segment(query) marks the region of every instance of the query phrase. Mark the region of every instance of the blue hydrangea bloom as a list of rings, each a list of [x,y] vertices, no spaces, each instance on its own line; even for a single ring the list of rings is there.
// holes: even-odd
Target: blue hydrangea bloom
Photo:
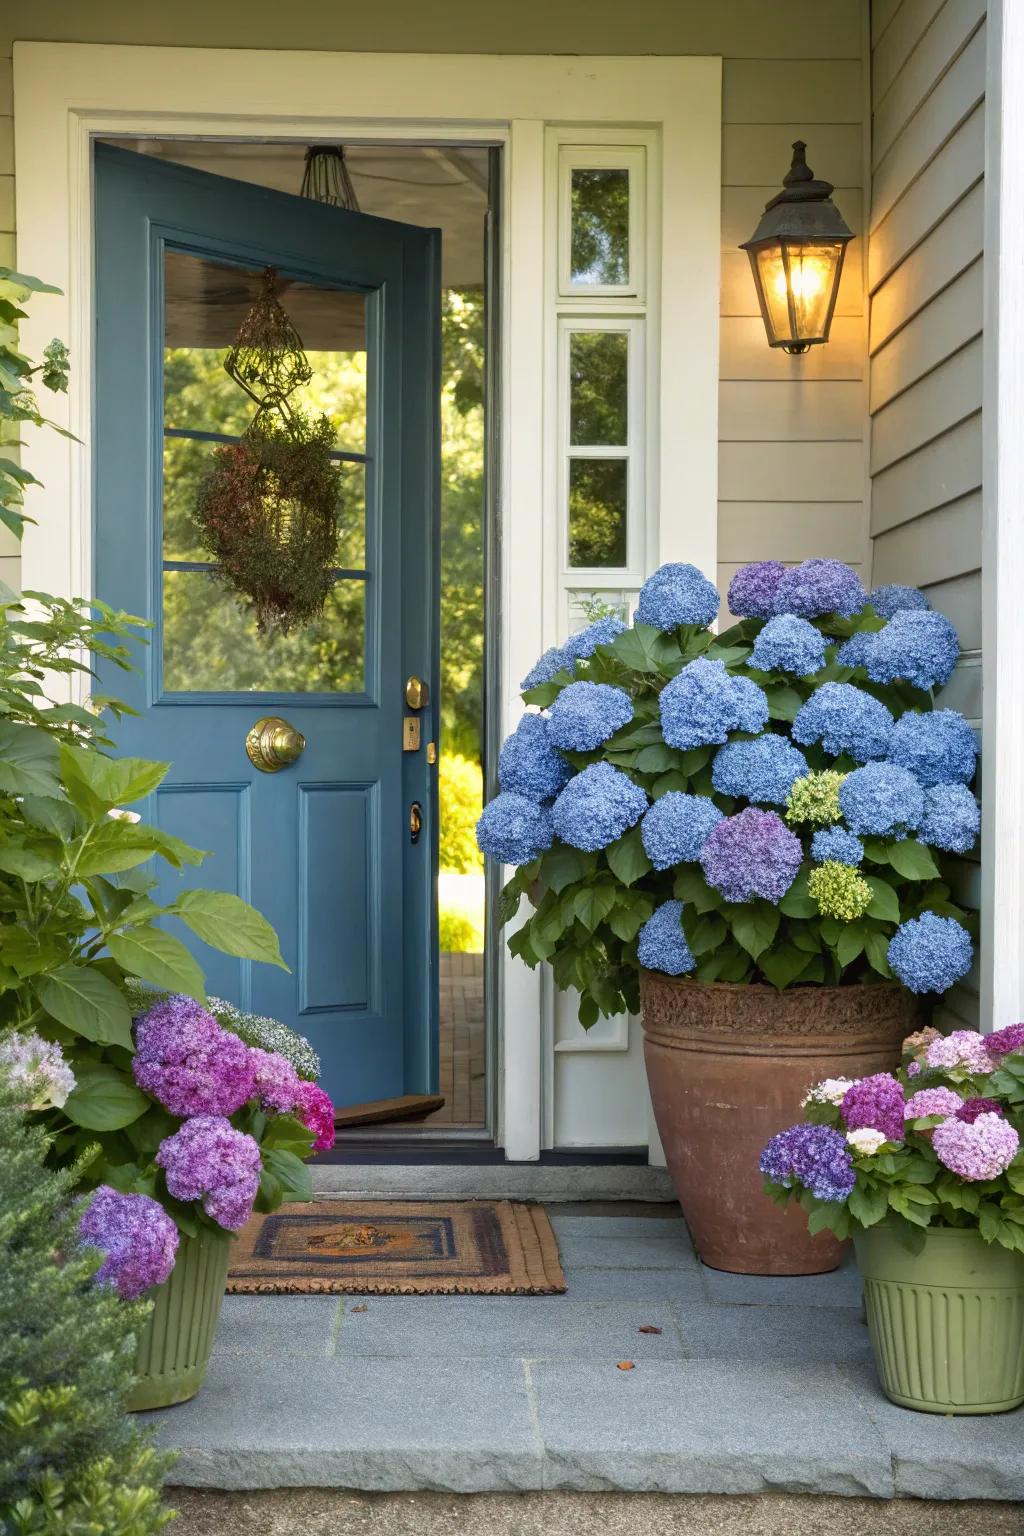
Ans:
[[[888,762],[873,762],[849,774],[840,787],[839,802],[845,820],[854,833],[901,837],[920,826],[924,811],[924,794],[917,780],[905,769]]]
[[[805,618],[813,618],[832,613],[848,617],[860,610],[866,601],[866,596],[858,575],[850,566],[832,559],[812,559],[786,570],[779,582],[775,592],[774,609],[776,614],[792,613]]]
[[[868,600],[879,616],[888,619],[898,612],[926,610],[930,608],[929,600],[923,592],[916,588],[900,584],[886,584],[872,590]]]
[[[843,828],[833,827],[819,830],[812,836],[811,857],[816,863],[835,862],[855,867],[861,863],[864,857],[864,848],[859,838]]]
[[[552,812],[554,829],[561,840],[583,851],[596,851],[615,841],[638,822],[648,807],[647,795],[626,774],[607,763],[599,762],[589,766],[569,781],[555,802]]]
[[[917,993],[943,993],[970,971],[973,955],[973,947],[969,934],[957,921],[926,910],[919,918],[910,920],[900,925],[889,944],[887,955],[889,965],[896,977],[911,991]]]
[[[500,751],[498,769],[501,788],[537,801],[553,799],[572,775],[572,767],[550,741],[547,718],[537,713],[527,713],[522,717],[516,729],[505,741]]]
[[[543,654],[520,684],[522,692],[549,681],[561,670],[566,667],[572,673],[572,662],[562,647],[552,646]]]
[[[598,619],[582,630],[570,636],[563,648],[563,653],[570,659],[586,659],[593,655],[598,646],[610,644],[620,634],[630,627],[619,618],[613,615],[607,615]]]
[[[820,741],[826,752],[834,756],[846,753],[859,762],[884,758],[888,752],[894,725],[892,714],[879,700],[852,684],[829,682],[817,689],[798,711],[792,727],[792,738],[804,746]]]
[[[655,869],[664,870],[683,862],[696,861],[711,831],[724,816],[709,797],[669,791],[658,799],[646,813],[641,824],[641,836],[645,851]]]
[[[867,671],[873,680],[884,683],[905,679],[923,690],[944,686],[951,676],[959,656],[959,640],[955,627],[943,614],[929,611],[898,611],[877,635],[867,657]]]
[[[722,794],[739,797],[761,804],[785,804],[793,781],[809,773],[808,763],[803,753],[784,736],[769,732],[752,739],[730,742],[720,748],[714,759],[712,778],[714,788]]]
[[[791,1188],[795,1181],[808,1190],[819,1200],[837,1203],[845,1202],[855,1186],[856,1176],[852,1164],[852,1154],[843,1134],[831,1126],[815,1124],[801,1124],[788,1128],[771,1138],[761,1156],[759,1168],[765,1178],[784,1188]]]
[[[841,665],[853,668],[865,668],[870,650],[876,637],[874,633],[866,632],[857,632],[846,640],[837,650],[836,660]]]
[[[738,903],[761,897],[775,904],[782,900],[796,876],[804,855],[800,839],[791,832],[775,812],[747,807],[737,815],[723,819],[712,831],[703,848],[700,860],[707,882],[722,893],[727,902]]]
[[[764,693],[751,679],[731,676],[721,661],[700,657],[684,667],[663,689],[659,702],[662,730],[666,743],[682,750],[702,745],[725,743],[731,730],[760,731],[768,719],[768,702]]]
[[[552,813],[534,800],[512,792],[501,792],[485,806],[476,826],[477,843],[482,853],[499,862],[517,866],[528,863],[551,846],[553,839]]]
[[[550,737],[555,746],[567,750],[590,751],[598,747],[633,719],[633,706],[629,695],[621,688],[580,680],[564,687],[551,706],[548,727]]]
[[[690,564],[674,562],[664,564],[650,576],[641,588],[636,614],[637,620],[665,631],[673,630],[683,624],[705,627],[713,621],[719,610],[719,596],[716,588],[697,567]]]
[[[815,673],[825,665],[825,641],[820,631],[806,620],[791,614],[782,614],[770,619],[757,637],[750,659],[750,666],[766,672],[780,671],[805,676]]]
[[[770,618],[775,612],[775,592],[786,568],[780,561],[760,561],[750,563],[737,570],[730,583],[727,598],[729,610],[738,617]]]
[[[973,730],[964,717],[955,710],[942,709],[929,712],[907,711],[896,724],[889,752],[889,759],[912,772],[922,785],[928,787],[944,783],[969,784],[974,776],[977,759],[977,744]]]
[[[639,931],[638,960],[643,967],[676,976],[692,970],[696,963],[689,948],[681,922],[683,903],[677,900],[669,900],[660,905]]]
[[[971,790],[961,783],[948,783],[928,788],[925,792],[924,814],[918,833],[920,840],[939,850],[964,854],[970,852],[974,846],[980,831],[980,807]]]

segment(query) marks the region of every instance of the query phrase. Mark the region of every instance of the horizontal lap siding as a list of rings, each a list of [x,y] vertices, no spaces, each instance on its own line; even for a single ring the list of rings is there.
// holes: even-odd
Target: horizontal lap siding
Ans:
[[[868,283],[870,294],[871,527],[873,581],[915,584],[957,625],[964,655],[941,700],[981,726],[981,454],[984,165],[985,0],[872,0],[872,193],[868,227]],[[942,1018],[949,1023],[978,1023],[977,981],[970,977],[943,1002]],[[980,884],[976,866],[965,871],[957,897],[976,906]]]

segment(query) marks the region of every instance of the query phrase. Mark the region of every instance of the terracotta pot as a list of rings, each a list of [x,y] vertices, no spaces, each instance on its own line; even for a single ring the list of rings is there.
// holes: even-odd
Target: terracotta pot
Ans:
[[[903,1038],[918,1027],[918,999],[895,984],[792,988],[782,993],[767,985],[701,983],[644,971],[641,976],[646,1065],[655,1116],[670,1171],[699,1256],[710,1267],[737,1273],[780,1275],[824,1273],[838,1266],[843,1249],[830,1234],[808,1235],[805,1214],[796,1204],[783,1211],[765,1195],[757,1161],[770,1136],[803,1118],[800,1102],[810,1084],[827,1077],[859,1077],[896,1067]]]

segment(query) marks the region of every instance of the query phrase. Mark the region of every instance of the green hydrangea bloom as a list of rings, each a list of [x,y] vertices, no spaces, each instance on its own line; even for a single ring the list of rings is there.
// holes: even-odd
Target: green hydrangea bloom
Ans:
[[[839,802],[839,790],[846,776],[834,770],[827,770],[819,772],[812,772],[796,780],[791,787],[786,805],[785,818],[790,824],[809,823],[821,826],[834,825],[840,821],[842,814]]]
[[[834,861],[826,861],[811,872],[808,878],[808,891],[823,916],[833,917],[843,921],[853,921],[864,914],[872,900],[872,891],[866,880],[853,867]]]

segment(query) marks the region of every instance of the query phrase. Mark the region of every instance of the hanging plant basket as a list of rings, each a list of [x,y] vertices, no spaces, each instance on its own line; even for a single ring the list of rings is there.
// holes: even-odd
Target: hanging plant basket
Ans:
[[[216,450],[213,468],[199,490],[194,515],[204,546],[216,563],[218,579],[254,609],[259,632],[270,634],[304,626],[320,615],[333,584],[340,497],[340,478],[331,456],[335,433],[328,417],[309,417],[295,410],[286,416],[269,411],[259,413],[243,438]]]

